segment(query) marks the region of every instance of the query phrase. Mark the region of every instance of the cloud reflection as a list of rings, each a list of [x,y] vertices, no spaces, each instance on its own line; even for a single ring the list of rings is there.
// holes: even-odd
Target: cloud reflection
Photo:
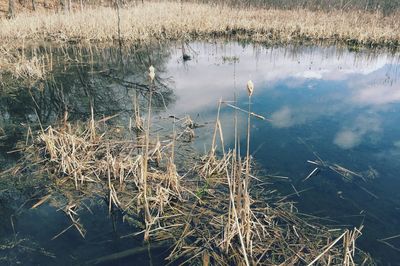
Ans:
[[[361,89],[356,89],[354,94],[352,100],[356,103],[364,105],[378,105],[382,106],[383,105],[392,104],[400,101],[400,84],[398,83],[389,86],[389,85],[385,86],[380,84],[371,86],[367,86]]]
[[[177,49],[168,64],[168,75],[172,76],[176,86],[175,90],[178,100],[170,111],[178,115],[185,113],[195,114],[200,113],[209,113],[207,119],[214,120],[218,99],[231,100],[236,92],[241,103],[248,101],[245,86],[248,80],[252,79],[255,84],[254,98],[258,99],[258,108],[262,114],[272,118],[272,126],[279,128],[286,128],[311,122],[317,119],[334,116],[344,118],[339,124],[340,129],[334,137],[333,143],[344,149],[351,149],[363,142],[363,138],[382,130],[378,113],[384,105],[400,102],[400,93],[399,72],[396,67],[399,63],[393,55],[382,53],[378,55],[364,53],[354,53],[338,48],[304,48],[300,49],[288,48],[262,48],[258,46],[249,46],[245,47],[232,43],[224,45],[195,43],[191,47],[199,53],[194,59],[185,65],[177,62],[181,55],[181,51]],[[240,59],[234,64],[221,59],[234,56]],[[365,114],[372,114],[358,117],[346,116],[354,111]],[[271,101],[275,103],[273,109],[269,109]],[[291,91],[295,89],[297,94]],[[367,106],[367,110],[361,109]]]
[[[169,75],[173,77],[176,83],[176,92],[180,100],[175,105],[174,112],[188,113],[201,111],[205,108],[215,108],[218,98],[232,99],[235,91],[234,82],[238,95],[246,95],[245,86],[248,80],[252,79],[255,84],[255,95],[264,89],[274,89],[274,85],[279,81],[290,80],[292,85],[299,86],[310,80],[346,80],[356,75],[372,75],[378,70],[393,61],[392,56],[384,54],[376,57],[366,56],[333,48],[306,48],[298,50],[291,48],[264,48],[249,46],[245,47],[232,43],[224,45],[194,43],[191,48],[199,53],[194,59],[185,65],[176,61],[181,57],[181,52],[178,48],[172,55],[167,67]],[[234,56],[239,59],[237,63],[224,63],[222,59]],[[364,100],[369,95],[361,96],[360,100]],[[366,86],[359,83],[358,87]]]
[[[361,138],[360,134],[357,134],[357,133],[350,130],[343,130],[338,133],[335,138],[334,141],[335,144],[344,149],[349,149],[354,147],[360,143],[361,139]]]
[[[294,123],[294,118],[292,114],[292,112],[290,108],[286,106],[285,106],[280,109],[272,114],[271,117],[271,123],[276,127],[280,128],[284,128],[292,126]]]
[[[363,137],[370,133],[377,133],[382,131],[381,124],[381,118],[377,116],[373,116],[359,115],[355,120],[353,125],[347,128],[343,129],[337,133],[334,139],[334,143],[343,149],[350,149],[360,144]]]

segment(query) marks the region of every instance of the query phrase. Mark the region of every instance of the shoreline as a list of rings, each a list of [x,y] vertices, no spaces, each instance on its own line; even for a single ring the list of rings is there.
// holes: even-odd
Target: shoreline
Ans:
[[[109,7],[86,8],[69,12],[43,11],[20,13],[13,19],[0,19],[0,72],[13,74],[16,78],[21,76],[21,71],[33,72],[34,80],[48,70],[44,63],[28,56],[30,48],[35,55],[37,50],[34,46],[43,43],[59,45],[98,45],[102,46],[123,45],[146,45],[157,42],[230,41],[248,43],[255,43],[268,46],[290,45],[299,46],[337,46],[346,48],[356,52],[366,50],[386,50],[396,53],[400,47],[400,15],[383,16],[380,12],[373,13],[354,11],[313,11],[305,9],[291,10],[263,9],[250,8],[244,9],[220,5],[170,2],[146,2],[148,3],[128,6],[119,10]]]
[[[18,45],[17,41],[24,43],[29,42],[46,41],[66,43],[89,42],[100,43],[120,40],[124,42],[148,42],[152,40],[166,41],[171,40],[182,40],[189,41],[213,38],[230,38],[239,41],[250,41],[260,43],[287,44],[319,43],[342,44],[350,47],[381,48],[399,49],[400,45],[400,19],[398,15],[384,16],[379,13],[334,11],[330,12],[304,10],[306,9],[290,10],[258,9],[253,8],[241,9],[226,6],[172,2],[152,3],[126,7],[120,9],[120,24],[118,25],[118,10],[107,7],[91,8],[69,13],[63,13],[43,12],[20,14],[12,20],[0,19],[0,37],[3,41],[2,46],[10,50]]]

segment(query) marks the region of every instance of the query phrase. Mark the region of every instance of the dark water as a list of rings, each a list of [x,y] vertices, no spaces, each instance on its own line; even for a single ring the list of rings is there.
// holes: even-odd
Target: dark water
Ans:
[[[0,126],[7,134],[1,137],[1,162],[4,169],[17,158],[5,153],[15,146],[16,141],[24,137],[21,123],[36,124],[35,108],[43,123],[50,123],[61,116],[62,110],[69,109],[70,119],[80,119],[88,116],[90,103],[94,105],[97,116],[121,113],[118,123],[128,123],[127,117],[132,113],[132,96],[140,85],[145,83],[145,72],[149,64],[154,64],[161,78],[162,92],[156,102],[161,116],[174,115],[180,117],[188,113],[198,124],[212,124],[215,119],[218,99],[232,101],[236,93],[238,106],[247,110],[248,99],[245,85],[250,78],[256,86],[251,101],[252,111],[266,117],[268,121],[252,118],[251,141],[252,154],[263,175],[282,176],[286,178],[271,178],[274,184],[266,185],[266,189],[277,189],[281,195],[289,195],[288,200],[295,201],[300,212],[321,217],[320,223],[350,228],[364,224],[363,234],[357,245],[373,255],[379,265],[400,265],[400,237],[388,240],[388,245],[376,240],[400,234],[400,125],[400,61],[398,55],[386,52],[362,51],[356,52],[334,47],[267,47],[235,44],[194,43],[184,50],[192,55],[192,61],[182,62],[181,45],[161,45],[150,48],[134,48],[122,51],[123,59],[118,56],[118,48],[93,50],[72,48],[65,51],[55,50],[54,78],[43,85],[43,91],[32,90],[36,104],[26,89],[1,94]],[[140,240],[120,240],[120,236],[132,231],[117,213],[111,218],[103,205],[94,205],[97,215],[82,211],[82,220],[92,225],[84,241],[74,229],[54,240],[50,239],[71,224],[65,216],[46,204],[34,210],[27,209],[36,201],[30,202],[31,194],[21,189],[11,194],[7,185],[0,186],[1,239],[12,239],[17,231],[17,237],[28,238],[38,246],[55,255],[55,259],[40,253],[24,250],[0,251],[0,257],[8,255],[18,257],[22,264],[51,264],[60,260],[67,265],[85,261],[140,245]],[[320,167],[316,174],[303,181],[316,166],[306,161],[321,159],[330,165],[336,164],[361,175],[349,180],[326,167]],[[226,146],[232,146],[234,141],[233,110],[224,104],[221,114]],[[211,125],[198,130],[195,145],[202,150],[210,146]],[[247,116],[239,112],[239,136],[246,136]],[[148,254],[129,259],[129,263],[140,258],[145,265],[149,263]],[[80,64],[70,60],[65,64],[66,53],[70,57],[79,56]],[[154,264],[161,263],[161,258],[151,258]],[[20,87],[20,84],[9,81],[10,87]],[[10,195],[20,195],[16,202]],[[14,230],[11,225],[11,219],[15,219]],[[25,208],[19,206],[28,200]],[[243,147],[246,140],[242,137]]]

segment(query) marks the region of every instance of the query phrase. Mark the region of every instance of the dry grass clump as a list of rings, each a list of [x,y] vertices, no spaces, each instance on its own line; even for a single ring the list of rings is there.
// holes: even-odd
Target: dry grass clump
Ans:
[[[37,57],[34,57],[30,59],[25,59],[19,60],[19,62],[15,64],[12,65],[14,65],[14,69],[12,72],[14,76],[14,77],[19,78],[26,80],[42,80],[46,77],[46,72],[45,65],[43,61]]]
[[[173,121],[173,134],[155,138],[151,131],[150,120],[151,104],[149,104],[147,120],[140,124],[141,130],[133,130],[111,126],[112,116],[95,121],[93,117],[86,123],[70,123],[65,119],[60,125],[40,130],[36,135],[28,134],[27,142],[20,147],[25,155],[23,161],[14,169],[13,173],[33,172],[39,176],[48,176],[58,191],[68,199],[62,209],[71,220],[71,225],[55,236],[55,238],[74,226],[84,238],[85,232],[78,215],[84,198],[99,196],[107,199],[109,210],[117,209],[125,213],[125,219],[140,229],[128,236],[143,235],[144,239],[151,242],[166,241],[171,247],[168,260],[192,264],[233,265],[304,265],[316,262],[320,265],[347,265],[372,263],[366,255],[355,247],[355,241],[361,234],[360,229],[348,230],[331,230],[301,217],[291,202],[276,202],[260,197],[256,179],[251,170],[251,162],[249,157],[241,159],[238,148],[231,150],[222,149],[222,154],[217,154],[217,140],[224,147],[222,128],[218,116],[210,153],[200,158],[196,153],[185,152],[177,157],[175,146],[182,145],[193,121],[189,118]],[[52,196],[46,196],[36,207]]]
[[[144,136],[136,137],[134,141],[124,138],[125,131],[121,128],[107,129],[106,121],[112,117],[108,117],[98,121],[91,120],[87,123],[79,123],[71,124],[66,122],[58,128],[49,127],[39,132],[38,136],[34,139],[33,144],[25,148],[26,162],[37,162],[32,165],[27,164],[29,168],[35,168],[36,163],[40,165],[36,173],[44,174],[51,177],[54,182],[67,190],[85,191],[85,194],[104,196],[108,198],[110,211],[114,207],[127,211],[137,212],[146,201],[151,205],[153,210],[158,208],[162,212],[164,201],[170,197],[166,192],[176,196],[181,192],[178,180],[177,173],[172,171],[160,172],[158,170],[150,171],[154,165],[149,164],[148,171],[144,171],[145,158],[157,166],[160,159],[160,149],[163,148],[159,142],[147,143]],[[70,201],[64,209],[73,222],[75,226],[79,223],[75,216],[78,204],[75,199]],[[149,149],[146,156],[144,151],[147,145]],[[84,230],[79,227],[79,230],[84,237]],[[134,194],[125,194],[129,192]]]
[[[48,59],[43,55],[34,54],[29,56],[25,55],[23,50],[19,51],[16,51],[15,46],[4,43],[0,48],[0,75],[2,72],[6,73],[10,73],[12,77],[17,79],[21,81],[29,81],[44,80],[48,71],[47,66]]]
[[[360,253],[353,244],[360,235],[359,229],[332,234],[327,228],[313,224],[299,217],[291,203],[278,203],[270,206],[259,200],[253,200],[244,183],[246,163],[241,163],[231,150],[220,159],[215,155],[205,156],[199,165],[187,179],[182,178],[177,172],[175,164],[169,160],[158,166],[154,165],[149,167],[146,178],[143,175],[143,156],[140,151],[145,147],[144,138],[137,142],[127,141],[117,141],[115,130],[101,131],[103,121],[94,123],[78,124],[67,124],[56,129],[49,127],[40,133],[34,144],[25,150],[29,162],[38,164],[40,173],[47,173],[69,198],[69,202],[63,209],[72,222],[69,228],[74,227],[85,237],[85,231],[77,215],[80,201],[72,196],[74,188],[87,196],[96,195],[107,196],[110,210],[116,208],[128,213],[144,230],[132,235],[143,234],[150,241],[170,240],[172,248],[168,260],[186,260],[192,264],[199,262],[208,262],[214,265],[227,265],[233,263],[237,265],[264,264],[306,264],[316,259],[322,265],[351,265],[351,261],[360,259]],[[157,153],[164,148],[157,142],[150,145],[148,157],[150,162],[157,162]],[[149,217],[146,213],[146,196],[148,207]],[[235,160],[239,161],[236,165],[232,164]],[[147,185],[145,194],[144,187],[145,182]]]
[[[352,44],[398,46],[400,38],[400,20],[397,14],[389,16],[383,16],[380,12],[372,13],[357,11],[335,11],[327,12],[302,9],[292,10],[284,10],[252,8],[236,8],[223,5],[212,5],[193,3],[161,2],[145,2],[147,3],[127,7],[120,10],[120,23],[118,23],[118,12],[112,8],[102,7],[67,13],[44,13],[22,14],[11,20],[0,20],[0,39],[5,40],[33,40],[78,41],[82,40],[97,41],[108,41],[120,39],[127,41],[147,41],[154,38],[166,40],[195,37],[207,38],[218,36],[244,38],[256,41],[271,41],[285,43],[303,41],[319,41],[340,42]],[[120,35],[117,30],[119,24]]]

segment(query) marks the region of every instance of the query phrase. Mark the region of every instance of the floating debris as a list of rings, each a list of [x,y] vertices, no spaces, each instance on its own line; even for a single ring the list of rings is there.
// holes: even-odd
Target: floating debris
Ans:
[[[307,160],[308,163],[319,166],[320,167],[327,168],[333,171],[341,176],[347,181],[353,181],[354,176],[355,177],[358,177],[362,179],[363,181],[367,181],[366,180],[360,173],[357,173],[341,166],[337,164],[333,164],[326,161],[318,160],[313,161],[311,160]],[[317,168],[313,170],[316,171]],[[304,181],[309,178],[309,177],[304,180]]]
[[[303,182],[307,180],[312,176],[317,173],[317,171],[320,169],[317,167],[312,171],[311,171],[309,175],[303,180]]]

